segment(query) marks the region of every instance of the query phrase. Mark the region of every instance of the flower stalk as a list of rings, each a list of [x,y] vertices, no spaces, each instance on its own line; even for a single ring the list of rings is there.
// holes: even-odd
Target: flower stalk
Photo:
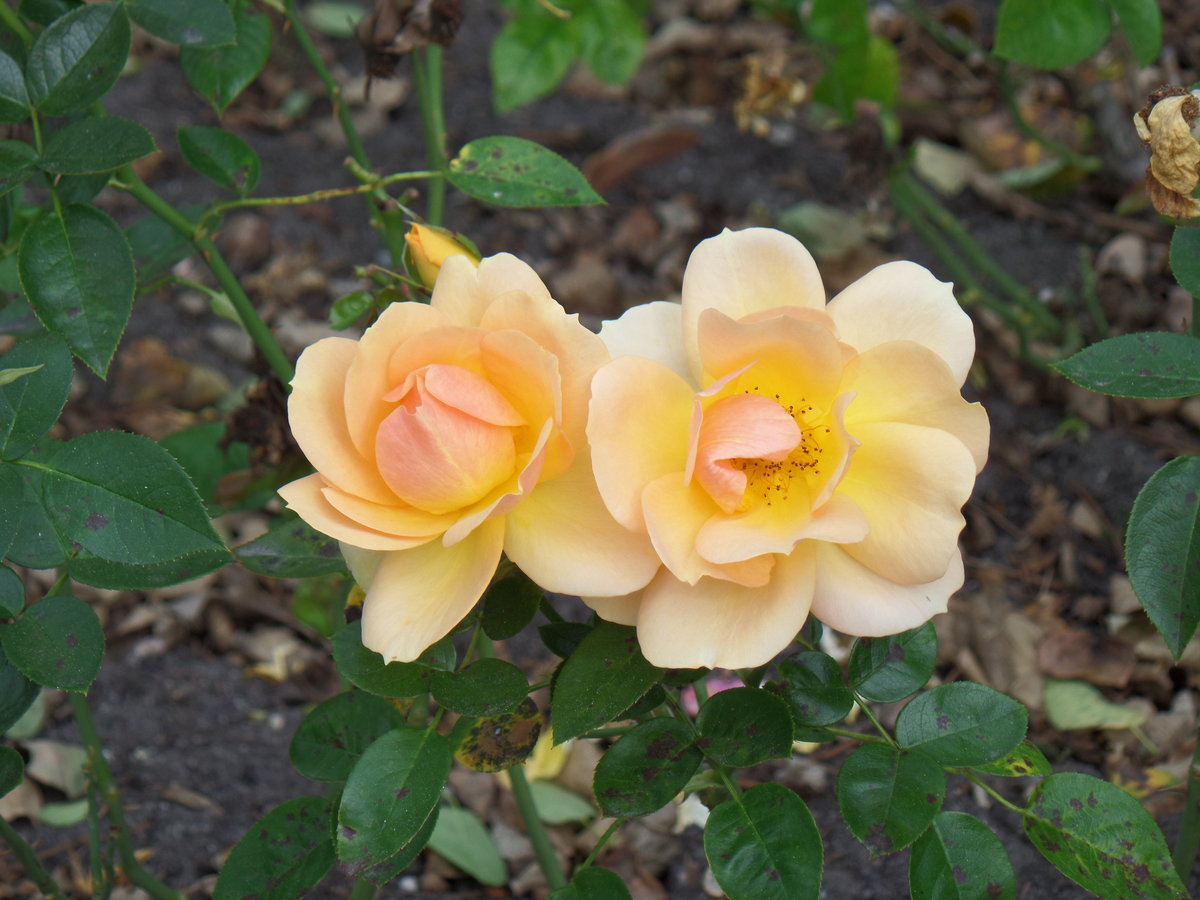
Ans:
[[[425,147],[427,167],[437,172],[444,172],[447,161],[442,82],[442,47],[432,42],[425,48],[414,52],[412,67],[413,75],[419,101]],[[445,185],[444,179],[430,182],[427,195],[426,219],[429,224],[442,225],[444,215]]]
[[[550,841],[546,830],[537,813],[530,787],[522,765],[518,764],[508,770],[515,800],[526,826],[527,833],[533,846],[535,857],[545,877],[550,888],[554,890],[566,886],[567,882]]]
[[[32,879],[44,896],[50,900],[62,900],[63,894],[30,845],[5,818],[0,817],[0,836],[9,847],[28,876]]]

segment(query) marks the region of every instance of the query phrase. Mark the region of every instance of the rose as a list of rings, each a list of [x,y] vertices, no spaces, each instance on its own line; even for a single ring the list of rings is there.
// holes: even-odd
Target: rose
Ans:
[[[307,348],[299,359],[288,407],[292,431],[317,472],[281,488],[281,497],[312,526],[339,541],[351,571],[364,590],[363,643],[389,660],[410,661],[460,623],[485,590],[503,552],[544,588],[558,592],[631,591],[647,583],[658,563],[651,553],[608,516],[592,479],[584,429],[590,378],[609,357],[602,341],[556,304],[530,267],[504,253],[475,265],[466,255],[445,258],[429,305],[409,301],[390,305],[359,341],[329,337]]]
[[[422,283],[431,290],[435,284],[440,270],[446,259],[454,255],[465,255],[476,265],[480,259],[477,250],[460,236],[444,228],[414,223],[404,237],[412,263]]]
[[[964,523],[960,510],[986,457],[989,427],[985,412],[959,395],[974,353],[973,327],[946,285],[915,264],[899,261],[876,268],[828,303],[813,259],[800,243],[779,231],[752,229],[707,239],[694,250],[685,272],[681,305],[661,301],[633,308],[601,331],[615,357],[594,378],[588,432],[599,493],[616,519],[654,548],[663,567],[645,589],[625,595],[584,598],[602,617],[636,627],[644,655],[657,666],[741,668],[766,663],[790,642],[810,612],[844,634],[884,635],[914,627],[941,610],[964,579],[957,538]]]

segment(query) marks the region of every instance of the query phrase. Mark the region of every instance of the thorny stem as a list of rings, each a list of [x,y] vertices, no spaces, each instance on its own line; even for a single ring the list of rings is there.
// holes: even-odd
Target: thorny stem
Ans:
[[[86,748],[91,775],[101,799],[107,807],[107,814],[115,829],[115,837],[124,874],[136,885],[144,890],[155,900],[182,900],[182,895],[162,883],[147,871],[136,858],[119,793],[103,752],[102,746],[91,715],[91,711],[85,693],[69,691],[68,695],[73,714],[83,743]]]
[[[273,335],[256,310],[210,237],[198,231],[195,225],[146,185],[128,164],[118,171],[119,187],[131,194],[166,223],[188,239],[200,254],[233,306],[243,327],[268,363],[274,373],[284,385],[290,384],[294,374],[292,365]]]
[[[370,162],[347,105],[344,101],[341,88],[335,80],[297,12],[295,0],[285,0],[284,12],[302,52],[326,89],[353,159],[364,169],[371,169]],[[372,223],[380,233],[395,268],[403,268],[405,223],[403,215],[383,188],[377,186],[367,199]]]
[[[1177,873],[1186,884],[1191,873],[1200,843],[1200,739],[1198,739],[1191,764],[1188,772],[1186,800],[1179,832],[1173,852],[1173,860]],[[1195,320],[1193,320],[1193,334],[1195,334]],[[1194,306],[1193,313],[1198,312]]]
[[[412,71],[418,95],[425,149],[427,167],[437,172],[444,172],[446,165],[446,141],[442,84],[442,47],[432,42],[424,49],[415,51],[412,60]],[[444,179],[429,183],[425,218],[430,225],[441,226],[444,214],[445,186]]]
[[[0,836],[10,848],[28,876],[32,879],[44,896],[53,900],[62,900],[63,894],[30,845],[4,818],[0,816]],[[0,1],[0,6],[5,5]]]
[[[518,764],[508,770],[514,796],[527,830],[528,836],[533,846],[535,857],[543,873],[550,888],[554,890],[566,886],[567,882],[549,839],[548,835],[537,813],[532,794],[522,765]]]

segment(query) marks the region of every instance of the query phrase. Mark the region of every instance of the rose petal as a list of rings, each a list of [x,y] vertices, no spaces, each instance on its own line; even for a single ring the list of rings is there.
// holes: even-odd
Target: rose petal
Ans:
[[[732,669],[763,665],[788,646],[805,621],[812,600],[814,581],[814,553],[808,543],[789,556],[778,559],[768,585],[752,588],[707,577],[691,586],[662,571],[644,591],[637,623],[638,637],[643,653],[652,664],[669,668],[716,667]]]
[[[699,380],[698,353],[699,316],[707,309],[719,310],[735,320],[771,309],[794,306],[822,309],[825,304],[825,291],[816,265],[807,249],[790,235],[772,229],[753,228],[735,232],[727,230],[700,243],[692,253],[686,267],[682,287],[684,344],[694,376]]]
[[[296,512],[313,528],[335,539],[367,549],[391,551],[410,548],[426,542],[431,538],[423,536],[408,536],[385,533],[366,526],[344,514],[331,505],[324,492],[328,489],[322,476],[316,473],[279,488],[278,493],[288,506]]]
[[[362,497],[381,503],[395,502],[395,497],[374,467],[373,456],[365,460],[351,438],[343,405],[343,398],[348,376],[360,344],[345,338],[326,338],[308,347],[299,357],[288,403],[288,413],[293,435],[312,465],[323,474],[327,482]]]
[[[617,595],[630,593],[644,587],[661,565],[646,535],[625,529],[612,519],[599,495],[590,471],[590,461],[585,455],[564,473],[555,479],[540,484],[508,514],[504,552],[516,565],[545,590],[574,595],[592,593]]]
[[[908,341],[892,341],[872,348],[861,355],[850,384],[857,395],[846,412],[847,428],[866,422],[900,422],[940,429],[958,437],[972,454],[978,473],[986,461],[990,435],[989,420],[981,405],[963,399],[949,369],[943,360],[927,348]]]
[[[631,626],[636,625],[642,597],[644,592],[639,590],[629,594],[610,597],[593,597],[585,596],[581,597],[584,603],[602,618],[614,623]]]
[[[870,530],[866,517],[856,503],[848,498],[836,496],[813,513],[808,512],[806,497],[795,498],[805,507],[801,515],[781,515],[776,507],[759,507],[743,515],[726,517],[713,517],[702,526],[696,537],[696,552],[705,560],[722,565],[741,561],[765,554],[790,554],[802,540],[817,540],[838,543],[851,543],[863,540]]]
[[[499,561],[504,537],[503,521],[486,522],[451,548],[435,540],[415,549],[388,553],[380,561],[364,600],[362,625],[363,645],[383,655],[386,661],[412,661],[431,645],[449,633],[470,611],[488,585]]]
[[[975,340],[972,322],[955,299],[951,284],[937,280],[927,269],[909,261],[896,261],[877,267],[839,293],[829,304],[828,310],[837,325],[841,339],[862,353],[878,345],[897,340],[910,340],[925,346],[946,361],[958,386],[963,385],[974,355]]]
[[[689,366],[682,342],[682,308],[679,303],[667,301],[643,303],[626,310],[618,319],[603,321],[600,333],[613,358],[630,355],[653,360],[670,369],[685,379],[690,377]]]
[[[708,521],[721,515],[718,507],[698,484],[685,484],[679,474],[672,473],[655,480],[643,491],[643,507],[648,534],[662,562],[678,580],[692,584],[707,576],[734,581],[747,586],[761,586],[767,583],[774,561],[771,555],[760,555],[723,565],[701,558],[696,549],[697,536]]]
[[[395,405],[383,400],[384,396],[403,379],[392,381],[388,364],[396,350],[430,329],[443,327],[448,324],[444,316],[423,303],[401,302],[387,306],[376,321],[367,329],[357,345],[357,351],[344,380],[344,392],[339,402],[345,405],[347,427],[361,457],[373,466],[374,461],[376,431],[380,422]],[[325,413],[311,418],[312,427],[325,428],[328,416],[327,408]],[[295,430],[297,420],[294,416],[291,420]],[[413,343],[424,343],[424,338]]]
[[[632,530],[645,530],[640,496],[648,483],[670,472],[683,473],[688,455],[688,434],[692,412],[693,390],[679,375],[660,364],[633,356],[623,356],[601,368],[593,380],[587,436],[592,449],[592,465],[598,487],[607,507],[619,523]]]
[[[895,634],[921,625],[935,614],[946,611],[949,597],[963,585],[964,575],[961,555],[956,548],[944,573],[929,583],[912,585],[898,584],[858,563],[839,546],[831,544],[817,544],[817,573],[812,613],[826,625],[844,634],[862,636],[881,636]]]
[[[881,576],[901,584],[923,584],[939,578],[945,570],[949,557],[957,551],[957,538],[965,523],[960,510],[972,491],[975,473],[975,462],[961,441],[944,431],[901,423],[859,423],[855,432],[862,442],[837,493],[858,503],[871,527],[864,541],[844,546],[845,552]]]
[[[321,491],[325,501],[336,510],[363,527],[385,534],[418,539],[417,543],[422,543],[432,537],[441,533],[455,521],[454,516],[446,514],[438,515],[407,506],[376,504],[327,486]]]
[[[741,504],[748,480],[741,466],[747,460],[783,461],[800,442],[801,432],[794,419],[775,401],[756,394],[737,394],[719,399],[704,411],[696,443],[694,477],[725,513],[733,513]]]

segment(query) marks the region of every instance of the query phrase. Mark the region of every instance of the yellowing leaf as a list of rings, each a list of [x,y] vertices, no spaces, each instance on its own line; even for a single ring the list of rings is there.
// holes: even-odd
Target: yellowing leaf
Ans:
[[[1095,687],[1085,682],[1074,680],[1047,679],[1045,684],[1044,707],[1052,725],[1061,730],[1069,730],[1091,728],[1130,728],[1142,725],[1147,717],[1144,712],[1111,702]]]

